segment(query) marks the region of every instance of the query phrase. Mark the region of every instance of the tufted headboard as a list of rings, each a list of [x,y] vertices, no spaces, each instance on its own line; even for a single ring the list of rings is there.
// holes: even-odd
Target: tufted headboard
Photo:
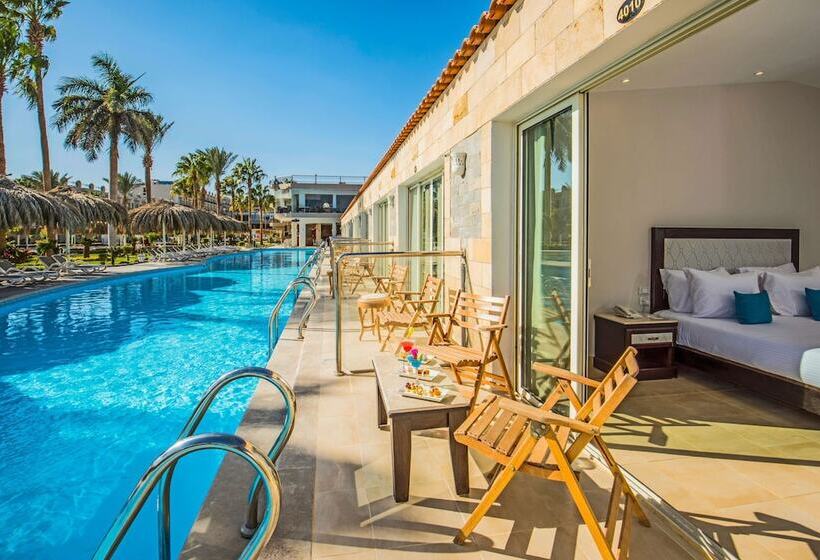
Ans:
[[[732,271],[742,266],[775,266],[791,262],[799,269],[799,230],[793,229],[721,228],[686,228],[652,227],[651,234],[650,306],[652,312],[668,308],[668,300],[661,281],[660,270],[665,268],[674,269],[690,268],[708,270],[722,266]]]

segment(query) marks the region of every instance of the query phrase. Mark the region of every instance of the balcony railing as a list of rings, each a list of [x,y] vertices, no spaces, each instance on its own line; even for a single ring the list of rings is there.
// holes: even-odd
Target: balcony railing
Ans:
[[[275,180],[279,183],[317,184],[337,184],[360,185],[366,180],[366,176],[344,176],[322,175],[292,175],[288,176],[276,177]]]
[[[311,207],[300,207],[292,211],[295,213],[340,213],[344,211],[337,208]]]

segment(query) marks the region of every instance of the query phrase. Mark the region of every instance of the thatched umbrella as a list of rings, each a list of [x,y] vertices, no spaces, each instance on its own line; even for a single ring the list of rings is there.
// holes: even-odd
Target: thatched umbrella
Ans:
[[[219,218],[222,223],[222,230],[228,232],[241,232],[247,230],[247,223],[240,221],[228,216],[220,215]]]
[[[116,226],[126,225],[128,220],[128,213],[124,206],[109,199],[78,191],[68,186],[61,186],[48,191],[48,194],[58,199],[66,205],[73,207],[83,221],[82,225],[86,227],[94,223],[106,223]],[[66,243],[67,249],[70,253],[70,226],[66,227]]]
[[[226,243],[227,239],[227,232],[241,232],[247,230],[247,225],[246,223],[224,215],[219,215],[217,216],[221,223],[221,230],[223,233],[223,243]]]
[[[74,207],[63,203],[57,198],[33,189],[28,188],[15,183],[7,178],[0,178],[0,247],[5,245],[5,231],[14,227],[33,227],[51,224],[59,225],[65,227],[76,227],[82,224],[83,220]]]
[[[163,200],[157,200],[129,211],[129,220],[133,231],[139,233],[145,233],[153,231],[162,231],[163,237],[163,252],[165,249],[167,232],[181,232],[185,233],[207,229],[212,222],[205,216],[203,211],[169,201]]]

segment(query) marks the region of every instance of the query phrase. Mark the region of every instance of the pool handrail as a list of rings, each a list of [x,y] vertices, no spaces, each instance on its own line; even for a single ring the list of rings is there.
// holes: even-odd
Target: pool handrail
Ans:
[[[251,465],[262,480],[267,493],[266,512],[261,524],[262,530],[258,530],[239,556],[240,560],[255,560],[272,536],[278,523],[281,507],[281,482],[273,462],[253,445],[241,437],[231,434],[209,433],[189,437],[177,441],[154,460],[138,482],[119,514],[101,542],[93,556],[93,560],[109,560],[114,554],[153,490],[169,469],[173,468],[183,456],[205,450],[221,450],[239,456]]]
[[[298,273],[297,276],[305,276],[309,277],[315,281],[318,277],[321,270],[321,266],[327,250],[329,246],[329,241],[325,240],[320,245],[311,255],[307,261],[303,264]],[[314,271],[318,271],[315,274]]]
[[[193,436],[216,398],[223,389],[238,380],[248,378],[255,378],[270,383],[281,395],[285,405],[285,414],[281,430],[267,454],[268,458],[274,465],[291,435],[294,428],[296,412],[296,402],[293,390],[280,374],[266,368],[246,367],[223,374],[205,391],[179,435],[179,440]],[[160,559],[170,560],[170,492],[174,470],[172,466],[161,480],[158,495],[158,516],[160,543]],[[258,502],[260,497],[261,479],[257,475],[250,489],[245,522],[241,529],[241,534],[248,539],[252,536],[259,524],[258,517]]]
[[[314,281],[310,278],[306,276],[299,276],[290,282],[281,295],[270,314],[268,324],[268,345],[269,357],[272,355],[275,344],[279,336],[278,315],[287,297],[298,286],[303,286],[308,288],[311,293],[311,298],[300,321],[298,329],[298,337],[300,340],[304,338],[303,331],[310,314],[315,306],[317,298],[317,293]]]

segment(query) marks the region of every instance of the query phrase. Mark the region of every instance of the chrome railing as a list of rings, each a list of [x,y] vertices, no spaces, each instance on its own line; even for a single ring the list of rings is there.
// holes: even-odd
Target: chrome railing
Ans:
[[[289,384],[277,373],[263,368],[247,367],[224,374],[211,385],[201,398],[179,435],[180,440],[194,435],[205,415],[216,398],[223,389],[238,380],[248,378],[255,378],[270,383],[281,395],[285,404],[285,414],[281,431],[268,452],[267,457],[274,465],[290,437],[294,427],[296,408],[295,396]],[[159,535],[160,541],[160,559],[170,560],[170,493],[174,468],[171,467],[161,481],[158,496]],[[259,476],[257,476],[250,490],[245,522],[241,529],[242,536],[250,539],[258,526],[258,503],[261,489]]]
[[[240,560],[255,560],[272,536],[279,519],[281,504],[281,485],[278,474],[272,461],[254,446],[239,436],[227,434],[202,434],[179,440],[159,456],[149,467],[138,483],[93,556],[94,560],[108,560],[113,556],[150,494],[166,473],[184,456],[204,450],[221,450],[239,456],[253,467],[265,486],[267,510],[260,526],[241,554]]]
[[[278,323],[278,317],[282,307],[287,297],[299,286],[307,287],[311,293],[311,298],[301,318],[298,329],[298,339],[304,339],[303,330],[306,324],[310,314],[315,306],[317,298],[317,292],[313,280],[306,276],[299,276],[290,282],[278,300],[269,317],[268,328],[268,345],[269,357],[272,353],[275,345],[280,335]]]
[[[306,276],[310,278],[315,282],[318,278],[321,272],[321,267],[329,246],[329,242],[325,239],[321,244],[311,255],[308,259],[302,266],[298,272],[297,277],[302,276]]]
[[[472,285],[467,258],[466,251],[454,251],[392,251],[370,252],[346,252],[331,261],[334,279],[333,286],[334,297],[336,302],[335,312],[336,318],[336,355],[337,375],[343,376],[346,372],[343,366],[343,329],[342,306],[346,304],[343,292],[345,282],[344,273],[344,263],[351,259],[394,260],[409,259],[427,259],[449,257],[458,257],[460,261],[459,288],[463,290],[472,290]],[[372,369],[349,370],[349,373],[362,373],[372,371]]]

